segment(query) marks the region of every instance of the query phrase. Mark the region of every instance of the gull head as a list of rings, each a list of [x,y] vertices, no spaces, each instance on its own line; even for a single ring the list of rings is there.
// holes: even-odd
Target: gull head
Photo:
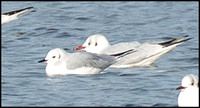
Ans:
[[[184,77],[183,78],[181,83],[181,87],[180,85],[177,89],[183,90],[190,87],[198,87],[199,85],[198,84],[198,80],[196,76],[192,74],[190,74]]]
[[[101,54],[103,50],[104,50],[111,45],[109,43],[108,41],[105,36],[104,36],[100,34],[94,34],[96,35],[92,35],[89,37],[87,39],[84,43],[83,45],[75,47],[74,50],[84,50],[88,52],[94,53]]]
[[[50,50],[45,58],[45,59],[38,61],[39,64],[41,62],[54,63],[58,61],[62,58],[63,58],[66,52],[63,50],[59,48],[55,48],[55,49]]]

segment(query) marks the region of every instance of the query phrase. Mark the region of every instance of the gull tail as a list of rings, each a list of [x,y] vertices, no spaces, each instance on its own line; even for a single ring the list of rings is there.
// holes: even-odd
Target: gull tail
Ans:
[[[167,47],[172,45],[184,42],[193,38],[187,38],[187,39],[185,38],[189,36],[190,35],[186,35],[184,36],[183,36],[179,38],[173,39],[169,41],[165,42],[158,43],[158,44],[164,46],[162,47]]]

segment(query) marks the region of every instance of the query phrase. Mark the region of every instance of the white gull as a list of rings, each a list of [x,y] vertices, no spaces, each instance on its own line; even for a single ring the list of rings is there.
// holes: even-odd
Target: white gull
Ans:
[[[177,90],[181,90],[180,94],[179,92],[178,101],[178,106],[181,107],[195,107],[199,106],[199,84],[198,80],[196,76],[192,74],[188,74],[190,75],[185,75],[187,76],[183,77],[182,81],[181,86],[178,87]]]
[[[103,54],[96,54],[85,52],[81,52],[69,53],[64,50],[59,48],[56,48],[49,51],[45,59],[38,61],[39,62],[45,62],[47,63],[46,70],[46,74],[49,76],[59,75],[78,74],[97,74],[104,70],[104,69],[108,67],[114,63],[122,57],[132,52],[131,50],[118,54],[111,56]]]
[[[35,10],[29,11],[27,10],[34,8],[32,7],[29,7],[21,9],[8,12],[4,13],[1,14],[1,23],[2,25],[17,19],[21,16],[27,14],[31,12],[35,12]]]
[[[182,43],[192,38],[185,38],[189,36],[188,35],[179,38],[164,42],[147,42],[143,43],[135,42],[130,42],[120,43],[112,45],[111,46],[106,38],[106,37],[100,34],[94,34],[96,35],[89,36],[85,42],[81,45],[74,48],[74,50],[84,50],[88,52],[100,54],[106,54],[111,55],[113,54],[122,52],[126,50],[133,49],[135,50],[135,52],[125,56],[120,60],[111,66],[111,67],[118,68],[137,67],[144,67],[151,66],[155,61],[168,52],[172,50]]]

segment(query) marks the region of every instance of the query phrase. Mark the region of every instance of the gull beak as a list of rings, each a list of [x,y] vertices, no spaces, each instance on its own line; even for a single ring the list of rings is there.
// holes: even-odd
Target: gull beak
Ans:
[[[73,49],[74,50],[81,50],[86,48],[83,46],[78,46]]]
[[[185,87],[181,86],[180,86],[176,88],[176,90],[185,89]]]
[[[37,62],[39,63],[44,62],[48,60],[43,59],[39,61]]]

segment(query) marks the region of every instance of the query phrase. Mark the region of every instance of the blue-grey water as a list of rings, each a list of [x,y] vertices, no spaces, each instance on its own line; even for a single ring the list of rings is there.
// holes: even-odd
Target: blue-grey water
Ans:
[[[2,26],[1,41],[1,62],[2,66],[1,79],[1,100],[2,106],[123,106],[149,106],[153,107],[164,106],[178,106],[177,101],[177,97],[180,91],[175,90],[181,83],[182,78],[188,74],[193,74],[198,75],[199,61],[199,25],[198,13],[199,7],[198,2],[119,2],[97,2],[44,2],[34,1],[8,2],[4,1],[1,8],[3,12],[10,11],[31,6],[35,7],[36,12],[23,16],[16,20]],[[72,49],[76,46],[82,44],[88,36],[99,33],[105,35],[111,44],[122,42],[129,42],[133,41],[144,42],[156,42],[167,41],[173,38],[177,38],[188,34],[192,39],[180,45],[172,51],[162,57],[154,63],[155,67],[145,68],[127,68],[121,69],[107,68],[104,74],[90,75],[81,76],[75,75],[48,77],[45,73],[45,63],[36,63],[40,60],[44,58],[49,50],[57,47],[67,49],[68,52],[74,52]]]

